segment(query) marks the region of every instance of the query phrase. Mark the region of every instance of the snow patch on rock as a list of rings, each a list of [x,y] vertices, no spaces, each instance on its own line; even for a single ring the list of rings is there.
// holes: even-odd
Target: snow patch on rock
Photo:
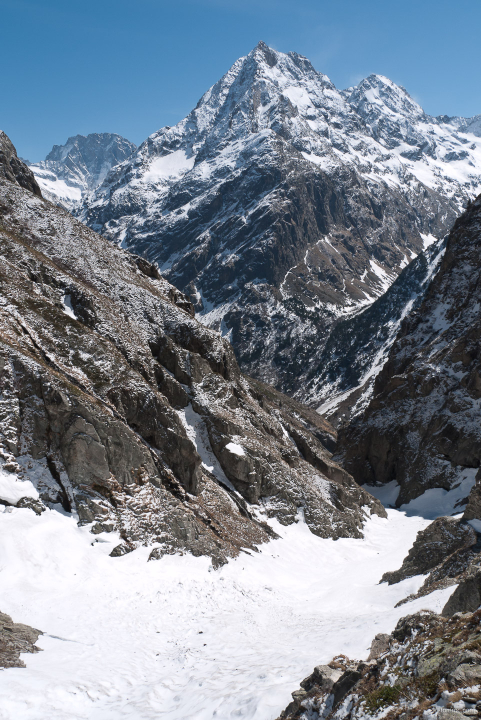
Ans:
[[[177,150],[167,155],[157,158],[152,161],[148,170],[143,176],[142,181],[154,183],[171,178],[177,178],[194,167],[195,160],[195,156],[187,157],[185,150]]]
[[[28,480],[19,480],[15,474],[8,472],[0,468],[0,501],[1,501],[14,505],[22,498],[26,497],[36,499],[38,499],[39,494],[33,484]]]
[[[71,300],[71,295],[69,294],[65,294],[62,299],[65,314],[66,314],[73,319],[78,319],[73,308]]]
[[[241,445],[240,444],[234,442],[230,442],[226,445],[226,449],[232,453],[239,456],[245,456],[245,452]]]

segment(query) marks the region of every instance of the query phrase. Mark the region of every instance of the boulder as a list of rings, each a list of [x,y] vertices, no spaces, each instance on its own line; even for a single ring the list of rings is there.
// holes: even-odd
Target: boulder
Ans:
[[[337,706],[340,701],[351,691],[362,677],[362,673],[356,670],[346,670],[334,684],[332,689],[333,697],[333,707]]]
[[[381,578],[381,582],[387,582],[391,585],[413,576],[427,574],[448,556],[457,551],[475,545],[477,541],[477,535],[471,526],[462,520],[450,517],[439,517],[417,534],[416,539],[413,545],[399,570],[385,573]]]
[[[300,684],[304,690],[309,691],[316,686],[323,691],[330,691],[336,682],[338,681],[342,674],[341,670],[332,668],[328,665],[319,665],[314,668],[313,673],[304,679]]]
[[[467,578],[461,581],[443,608],[442,613],[443,616],[450,617],[459,612],[472,612],[478,609],[481,605],[481,568],[475,568]]]
[[[0,668],[22,668],[26,667],[24,662],[20,658],[20,653],[35,653],[41,650],[35,644],[42,632],[31,627],[20,623],[14,623],[11,617],[5,614],[0,612]]]
[[[381,633],[376,635],[371,644],[370,651],[368,658],[368,662],[369,661],[379,658],[383,653],[387,652],[390,646],[391,638],[389,634]]]

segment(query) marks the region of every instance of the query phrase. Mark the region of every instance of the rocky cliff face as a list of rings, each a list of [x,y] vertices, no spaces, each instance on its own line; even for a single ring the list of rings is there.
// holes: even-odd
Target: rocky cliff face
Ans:
[[[385,363],[404,317],[419,306],[445,252],[445,241],[435,242],[408,265],[384,294],[365,309],[348,317],[339,319],[334,326],[327,342],[318,357],[318,362],[300,370],[299,379],[305,382],[302,394],[308,403],[321,402],[317,410],[335,426],[344,425],[366,408],[372,396],[375,380]]]
[[[411,549],[398,570],[385,573],[380,581],[393,584],[417,575],[426,575],[425,579],[419,590],[400,601],[397,605],[402,605],[416,598],[423,597],[437,590],[458,586],[450,598],[443,612],[449,615],[460,612],[477,610],[481,603],[481,536],[470,523],[465,513],[465,517],[439,517],[424,530],[419,532]]]
[[[0,130],[0,177],[9,181],[15,183],[41,197],[42,195],[38,184],[32,172],[18,157],[15,148],[6,134]]]
[[[393,584],[416,575],[425,575],[432,571],[443,561],[454,554],[458,556],[468,549],[478,546],[477,533],[469,524],[456,518],[448,517],[439,517],[424,530],[420,531],[412,547],[399,570],[385,573],[381,581]]]
[[[341,432],[340,443],[346,466],[360,483],[385,483],[395,480],[401,485],[397,504],[408,501],[435,487],[447,490],[462,483],[467,495],[474,484],[480,464],[480,354],[479,341],[481,330],[480,268],[481,264],[481,198],[480,196],[456,222],[447,242],[447,248],[439,268],[419,308],[404,320],[387,362],[375,383],[374,395],[366,411]],[[479,517],[479,489],[477,484],[471,494],[467,519]]]
[[[480,140],[475,122],[428,117],[404,90],[382,76],[371,76],[356,87],[342,93],[305,58],[294,53],[282,54],[261,43],[247,56],[238,60],[224,77],[206,93],[185,120],[150,136],[130,159],[113,169],[101,186],[85,200],[81,216],[95,231],[161,265],[162,274],[193,299],[199,320],[230,338],[243,370],[311,402],[322,399],[322,389],[313,385],[307,395],[304,373],[318,367],[333,327],[350,313],[357,312],[383,294],[407,263],[435,238],[442,238],[465,202],[481,186]]]
[[[113,555],[126,553],[141,543],[153,546],[151,557],[181,550],[212,556],[214,564],[269,539],[273,533],[267,522],[271,516],[286,524],[294,522],[301,511],[312,531],[324,537],[361,536],[365,505],[381,515],[384,509],[332,460],[321,440],[331,440],[333,432],[325,421],[306,408],[240,373],[230,344],[217,333],[198,323],[189,300],[159,275],[158,266],[118,248],[74,219],[69,213],[8,180],[0,180],[0,251],[2,255],[0,309],[0,386],[1,502],[29,507],[41,514],[47,505],[74,514],[95,533],[118,531],[122,540]]]
[[[119,135],[108,133],[94,133],[86,136],[79,135],[69,138],[63,146],[55,145],[44,161],[29,165],[42,189],[44,197],[67,209],[72,210],[79,204],[86,193],[93,190],[102,183],[111,168],[129,157],[136,149],[135,145]]]
[[[13,622],[11,617],[5,614],[0,612],[0,668],[25,667],[24,661],[20,659],[20,654],[25,653],[37,653],[40,649],[35,644],[42,632],[23,624]]]

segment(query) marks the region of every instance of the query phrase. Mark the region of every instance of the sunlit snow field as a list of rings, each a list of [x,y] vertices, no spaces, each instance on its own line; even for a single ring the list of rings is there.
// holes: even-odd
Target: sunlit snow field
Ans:
[[[105,720],[164,718],[170,720],[244,719],[273,720],[290,700],[290,694],[315,665],[327,661],[340,652],[356,658],[366,657],[374,634],[392,630],[398,618],[421,608],[441,609],[452,591],[452,587],[394,610],[395,603],[421,586],[422,577],[391,586],[377,584],[384,571],[398,569],[419,530],[430,521],[390,509],[388,521],[375,516],[367,522],[364,540],[323,540],[311,534],[303,522],[286,528],[273,523],[282,538],[267,544],[256,554],[245,554],[215,572],[206,558],[168,556],[159,561],[146,562],[150,549],[141,549],[118,559],[107,556],[119,539],[110,535],[93,536],[71,518],[49,509],[39,517],[27,509],[8,508],[0,514],[0,608],[18,622],[25,622],[46,632],[38,641],[43,653],[22,655],[28,667],[0,672],[0,719]]]

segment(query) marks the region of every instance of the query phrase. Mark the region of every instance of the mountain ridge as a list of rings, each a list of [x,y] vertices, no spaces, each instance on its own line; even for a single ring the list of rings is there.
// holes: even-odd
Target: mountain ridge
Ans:
[[[481,186],[481,141],[474,134],[462,135],[459,121],[428,117],[403,89],[373,75],[356,88],[341,92],[305,58],[295,53],[281,54],[260,42],[252,52],[236,61],[230,70],[202,96],[194,111],[176,125],[153,133],[130,158],[112,170],[102,185],[86,198],[78,217],[116,243],[159,263],[162,274],[191,297],[201,322],[222,332],[233,344],[243,370],[306,401],[302,383],[296,380],[298,367],[317,363],[337,319],[368,305],[385,292],[409,261],[436,239],[442,239],[467,199]]]
[[[72,210],[81,202],[84,195],[102,183],[111,168],[128,157],[137,147],[119,135],[110,133],[93,133],[86,136],[80,135],[70,136],[64,145],[54,145],[44,161],[29,164],[30,168],[34,173],[45,197],[67,209]]]

